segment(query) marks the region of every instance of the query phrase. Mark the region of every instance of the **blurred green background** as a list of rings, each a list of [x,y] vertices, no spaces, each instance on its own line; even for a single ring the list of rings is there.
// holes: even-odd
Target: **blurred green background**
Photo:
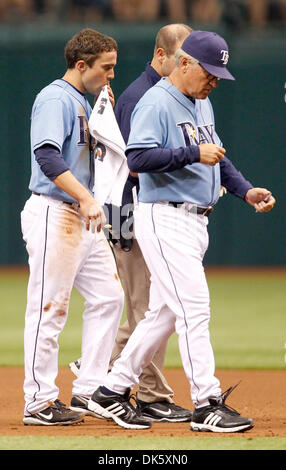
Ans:
[[[206,269],[211,297],[211,321],[210,325],[211,339],[214,350],[217,368],[285,369],[286,345],[286,317],[285,313],[286,297],[286,270],[220,270]],[[23,340],[24,318],[28,275],[27,271],[11,271],[0,271],[1,324],[0,335],[0,366],[23,365]],[[62,367],[81,356],[81,333],[83,305],[83,298],[73,289],[70,305],[69,314],[65,329],[60,336],[60,346],[59,363]],[[165,367],[182,367],[178,347],[177,335],[175,334],[169,339]]]

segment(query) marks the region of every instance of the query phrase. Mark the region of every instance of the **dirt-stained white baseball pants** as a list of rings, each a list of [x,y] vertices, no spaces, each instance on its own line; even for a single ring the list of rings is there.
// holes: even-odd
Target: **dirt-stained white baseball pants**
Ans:
[[[194,406],[203,406],[208,404],[208,397],[221,395],[220,381],[214,376],[215,366],[209,331],[210,310],[209,301],[209,293],[202,261],[208,245],[207,217],[189,212],[183,208],[178,208],[162,203],[140,203],[134,214],[136,236],[151,274],[151,282],[149,308],[145,315],[145,319],[140,321],[118,360],[104,382],[105,387],[122,394],[137,383],[143,368],[148,364],[159,347],[175,330],[178,334],[180,354],[185,372],[190,384],[191,396]]]
[[[72,395],[90,396],[107,375],[109,361],[123,310],[124,296],[118,276],[113,254],[103,233],[93,233],[86,230],[84,220],[81,216],[77,205],[72,206],[46,196],[32,195],[26,203],[21,215],[22,231],[29,257],[30,275],[28,285],[24,340],[25,360],[25,379],[24,383],[25,403],[25,414],[34,413],[48,406],[50,402],[58,398],[59,390],[55,383],[58,372],[58,338],[66,323],[70,297],[74,285],[85,300],[83,313],[81,365],[79,376],[73,383]]]

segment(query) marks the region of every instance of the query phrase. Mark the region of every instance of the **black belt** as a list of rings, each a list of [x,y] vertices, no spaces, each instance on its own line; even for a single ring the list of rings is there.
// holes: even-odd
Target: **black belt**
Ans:
[[[186,209],[190,212],[193,212],[197,214],[202,215],[209,217],[209,215],[213,212],[214,208],[213,206],[203,207],[198,206],[190,204],[190,209]],[[180,208],[184,203],[185,202],[171,202],[171,200],[168,204],[176,208]]]
[[[62,202],[66,204],[70,204],[69,205],[75,204],[73,202],[61,201]],[[38,196],[40,196],[42,194],[32,191],[32,194]]]

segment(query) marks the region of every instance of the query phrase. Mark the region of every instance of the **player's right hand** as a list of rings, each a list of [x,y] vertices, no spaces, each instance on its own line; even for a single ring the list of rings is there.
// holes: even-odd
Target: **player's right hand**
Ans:
[[[200,163],[201,163],[213,166],[218,163],[223,159],[226,152],[226,150],[218,145],[210,143],[206,143],[208,144],[203,144],[199,145],[200,153]]]
[[[87,230],[91,230],[93,234],[95,231],[100,232],[101,228],[106,224],[106,218],[102,207],[96,200],[91,197],[80,201],[80,211],[85,220]]]

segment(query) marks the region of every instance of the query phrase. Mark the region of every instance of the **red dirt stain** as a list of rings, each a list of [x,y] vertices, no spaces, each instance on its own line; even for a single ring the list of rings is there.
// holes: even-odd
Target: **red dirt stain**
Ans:
[[[65,316],[67,312],[65,311],[67,310],[61,309],[57,309],[56,312],[57,315],[60,316]]]
[[[44,307],[44,311],[46,312],[50,310],[52,303],[50,302]]]

